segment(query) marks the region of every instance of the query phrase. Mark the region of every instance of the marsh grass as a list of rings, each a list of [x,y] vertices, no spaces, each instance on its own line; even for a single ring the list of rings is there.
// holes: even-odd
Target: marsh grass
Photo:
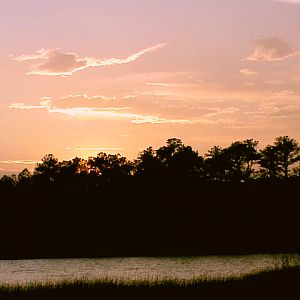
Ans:
[[[150,299],[170,297],[172,299],[187,299],[192,298],[196,295],[208,296],[213,299],[226,296],[233,298],[254,299],[260,299],[263,295],[267,300],[271,297],[280,295],[285,297],[285,299],[289,299],[289,295],[300,292],[300,266],[290,267],[285,266],[262,271],[252,274],[242,275],[235,277],[225,277],[215,278],[203,277],[186,280],[153,278],[149,279],[114,279],[108,278],[94,279],[77,279],[54,282],[49,281],[45,282],[35,282],[27,284],[4,284],[0,285],[0,299],[7,299],[95,299],[101,297],[105,299],[129,297],[140,299]]]
[[[300,254],[278,254],[276,258],[276,261],[274,265],[275,269],[289,269],[293,267],[300,266]]]

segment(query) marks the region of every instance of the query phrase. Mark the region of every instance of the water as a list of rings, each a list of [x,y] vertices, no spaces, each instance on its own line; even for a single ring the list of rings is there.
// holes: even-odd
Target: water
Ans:
[[[53,281],[59,281],[69,279],[87,278],[88,279],[102,278],[125,279],[145,279],[166,278],[189,279],[196,277],[220,277],[235,276],[247,273],[252,273],[257,271],[274,267],[278,262],[278,255],[250,255],[246,256],[212,256],[190,257],[178,257],[172,258],[168,257],[154,258],[143,257],[131,258],[102,258],[92,259],[88,258],[84,259],[44,259],[22,260],[0,260],[0,283],[10,283],[8,284]]]

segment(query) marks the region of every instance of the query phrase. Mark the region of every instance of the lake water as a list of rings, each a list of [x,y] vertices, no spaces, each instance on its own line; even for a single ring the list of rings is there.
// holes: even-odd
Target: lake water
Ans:
[[[279,255],[250,255],[246,256],[211,256],[189,257],[176,257],[172,258],[168,257],[153,258],[145,257],[128,258],[66,259],[46,259],[24,260],[0,260],[0,283],[23,283],[53,281],[59,281],[67,279],[84,278],[92,279],[99,278],[128,279],[146,279],[166,278],[189,279],[200,276],[205,277],[234,276],[242,274],[255,272],[260,270],[274,267],[279,261]]]

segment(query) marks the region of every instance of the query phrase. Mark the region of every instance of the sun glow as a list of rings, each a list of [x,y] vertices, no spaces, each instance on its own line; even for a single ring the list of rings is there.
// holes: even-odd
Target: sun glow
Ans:
[[[149,146],[161,145],[168,137],[178,137],[203,152],[218,140],[224,144],[240,139],[253,138],[267,145],[277,136],[287,135],[300,140],[300,107],[299,96],[300,60],[299,9],[298,0],[269,0],[249,1],[204,1],[186,0],[179,4],[172,0],[156,1],[105,0],[99,1],[73,1],[59,0],[59,10],[56,1],[12,1],[1,1],[0,8],[1,47],[0,134],[2,145],[0,152],[1,169],[21,169],[22,163],[12,164],[26,158],[37,160],[50,152],[62,159],[68,159],[74,155],[94,155],[98,149],[108,147],[107,151],[117,151],[119,147],[128,157],[135,157],[140,150]]]

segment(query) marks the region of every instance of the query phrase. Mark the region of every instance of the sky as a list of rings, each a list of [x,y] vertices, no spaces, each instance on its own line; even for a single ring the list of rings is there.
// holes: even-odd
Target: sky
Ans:
[[[202,155],[215,145],[226,147],[235,141],[251,138],[259,141],[260,148],[273,143],[276,137],[286,135],[300,141],[300,0],[81,0],[0,0],[0,141],[0,174],[16,173],[25,168],[31,169],[45,154],[53,153],[60,161],[77,157],[87,158],[101,152],[118,153],[130,159],[136,158],[139,152],[151,146],[155,149],[165,144],[167,139],[173,137],[180,138],[185,145],[190,145]]]

